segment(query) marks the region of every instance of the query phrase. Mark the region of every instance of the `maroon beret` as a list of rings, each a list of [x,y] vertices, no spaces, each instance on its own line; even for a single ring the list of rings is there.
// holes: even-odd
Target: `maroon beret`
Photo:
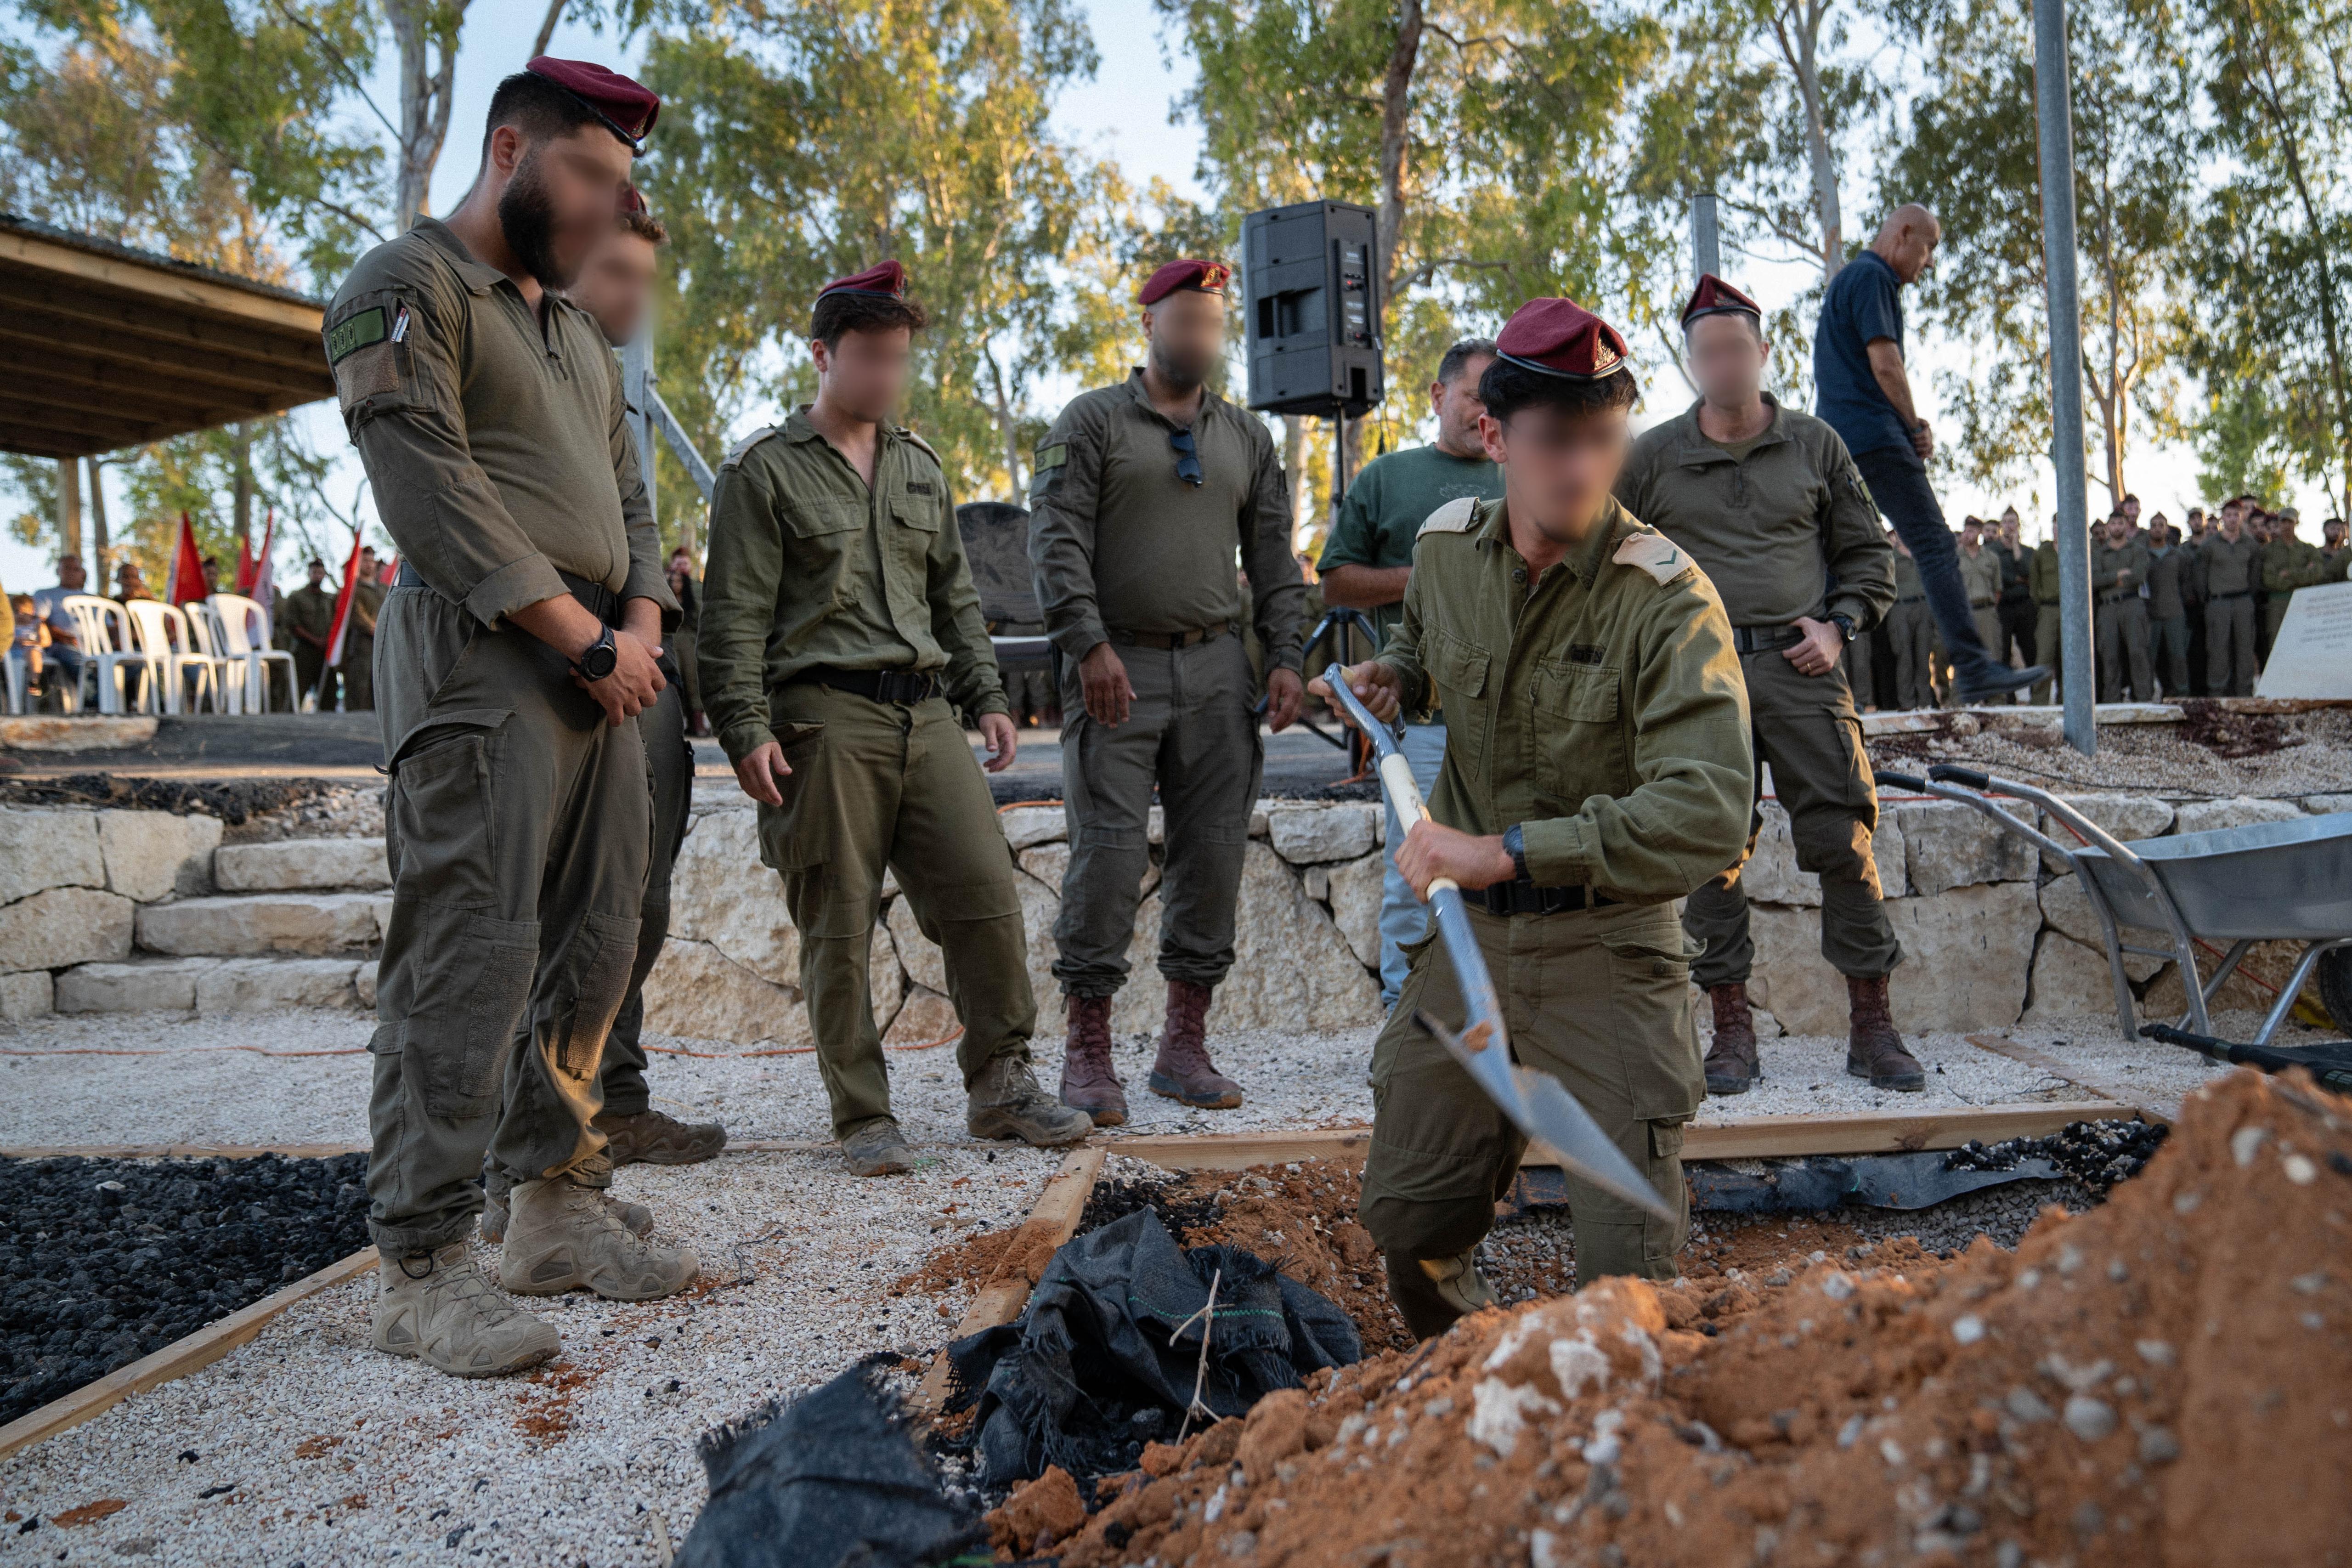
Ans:
[[[1761,321],[1761,308],[1749,297],[1712,273],[1703,274],[1681,312],[1680,324],[1685,329],[1694,319],[1716,313],[1746,313]]]
[[[1625,369],[1626,342],[1617,330],[1571,300],[1540,297],[1524,303],[1512,316],[1496,341],[1498,357],[1527,369],[1568,379],[1595,380]]]
[[[908,279],[907,270],[898,260],[889,259],[860,272],[828,282],[819,293],[818,300],[835,293],[845,293],[898,300],[904,298]]]
[[[658,96],[636,81],[594,63],[539,56],[527,62],[525,70],[566,90],[637,153],[654,128],[661,106]]]
[[[1140,304],[1150,306],[1179,289],[1223,294],[1230,278],[1232,268],[1221,262],[1187,258],[1168,262],[1158,268],[1145,283],[1139,297]]]

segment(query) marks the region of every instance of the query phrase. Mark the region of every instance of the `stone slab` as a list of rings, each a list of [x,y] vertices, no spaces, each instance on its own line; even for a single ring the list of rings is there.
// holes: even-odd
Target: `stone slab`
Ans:
[[[178,956],[253,957],[272,954],[322,956],[342,952],[362,952],[380,940],[378,905],[390,903],[366,892],[225,895],[144,906],[138,914],[138,944],[146,951]]]
[[[0,974],[0,1021],[16,1022],[47,1016],[54,1011],[54,988],[51,975],[45,970]]]
[[[644,992],[646,1026],[653,1031],[696,1040],[792,1047],[812,1043],[806,1010],[794,989],[772,984],[707,942],[670,938],[647,978]]]
[[[2303,587],[2294,593],[2257,682],[2255,694],[2261,698],[2352,699],[2352,582]]]
[[[1015,805],[998,812],[998,818],[1010,846],[1017,851],[1041,844],[1066,840],[1068,834],[1065,809],[1058,805]]]
[[[2037,853],[2031,844],[1970,808],[1950,802],[1905,803],[1897,808],[1897,824],[1904,842],[1908,890],[1913,895],[1932,895],[1960,887],[2032,879]]]
[[[172,896],[210,892],[211,860],[222,838],[223,824],[215,817],[164,812],[108,809],[98,813],[98,828],[110,889],[143,904]]]
[[[244,958],[228,960],[198,973],[195,983],[195,1006],[200,1015],[213,1016],[295,1007],[354,1008],[360,1005],[353,981],[357,963],[344,958]]]
[[[2181,804],[2176,811],[2175,834],[2184,835],[2223,830],[2257,824],[2301,820],[2306,815],[2298,802],[2291,800],[2241,796]]]
[[[1318,864],[1354,859],[1369,852],[1375,845],[1377,811],[1368,805],[1350,803],[1328,805],[1286,805],[1267,812],[1269,840],[1276,855],[1295,865]]]
[[[761,862],[756,812],[746,807],[730,807],[698,816],[676,858],[671,890],[671,937],[709,943],[734,963],[773,985],[797,986],[799,977],[799,941],[787,907],[782,877]]]
[[[137,907],[131,900],[112,892],[79,887],[48,889],[0,909],[0,973],[53,970],[90,962],[118,962],[130,956]]]
[[[301,838],[222,847],[214,853],[213,867],[214,884],[223,892],[388,888],[392,885],[383,837],[340,838]]]
[[[1333,920],[1358,962],[1377,973],[1381,960],[1381,934],[1379,926],[1384,898],[1385,855],[1377,851],[1358,859],[1316,869],[1323,871]]]
[[[105,868],[94,815],[86,811],[13,808],[0,808],[0,905],[9,904],[51,888],[73,887],[103,888],[106,884]]]
[[[62,972],[57,978],[57,1011],[72,1014],[191,1010],[196,1006],[198,977],[223,961],[207,957],[88,963]]]
[[[2079,879],[2070,872],[2042,885],[2038,902],[2044,921],[2060,935],[2094,951],[2104,966],[2104,935]],[[2143,983],[2163,967],[2165,960],[2137,954],[2125,955],[2126,971],[2135,984]],[[2154,933],[2139,932],[2133,939],[2140,945],[2154,945]]]
[[[30,715],[0,717],[0,750],[62,753],[120,749],[145,745],[153,741],[160,723],[155,716],[108,716],[82,714],[70,716]]]
[[[1910,1032],[2002,1027],[2015,1023],[2022,1011],[2040,917],[2032,884],[2003,881],[1954,889],[1938,895],[1889,900],[1886,913],[1906,956],[1890,979],[1890,998],[1898,1027]],[[1843,1035],[1849,1024],[1846,983],[1821,956],[1818,910],[1759,905],[1750,911],[1758,960],[1751,992],[1791,1033]]]
[[[2170,831],[2176,816],[2175,805],[2158,796],[2134,793],[2110,792],[2065,796],[2068,805],[2115,837],[2126,842],[2161,836]],[[2045,834],[2061,844],[2075,845],[2074,832],[2048,813],[2042,813],[2039,824]],[[2042,854],[2045,870],[2072,873],[2069,867],[2058,856]]]
[[[2097,1015],[2113,1020],[2116,1004],[2110,971],[2104,952],[2054,930],[2045,930],[2041,935],[2032,965],[2027,1000],[2021,1022],[2032,1024],[2064,1017]]]

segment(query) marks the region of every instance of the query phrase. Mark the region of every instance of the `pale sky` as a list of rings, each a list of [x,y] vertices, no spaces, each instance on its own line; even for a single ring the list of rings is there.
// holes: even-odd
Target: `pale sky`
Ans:
[[[1200,138],[1194,126],[1170,123],[1170,110],[1194,77],[1189,58],[1167,59],[1151,0],[1081,0],[1092,19],[1102,67],[1097,79],[1068,91],[1055,111],[1060,129],[1117,161],[1138,187],[1156,176],[1197,199],[1204,195],[1194,174]],[[540,13],[537,5],[477,5],[467,23],[449,141],[436,169],[430,202],[434,211],[446,211],[461,197],[472,176],[479,125],[497,79],[524,62]],[[2188,448],[2143,446],[2132,459],[2132,482],[2149,511],[2164,510],[2177,521],[2198,499],[2196,458]],[[2028,539],[2046,536],[2053,481],[2043,462],[2032,481],[2009,492],[1990,495],[1955,482],[1939,492],[1953,525],[1968,511],[1990,515],[2013,501],[2024,514]],[[346,447],[331,403],[299,411],[316,448],[346,454],[328,493],[341,500],[350,495],[361,477],[356,458]],[[551,47],[555,54],[600,59],[626,71],[643,59],[642,39],[623,48],[583,26],[560,27]],[[0,537],[0,580],[17,592],[55,581],[47,555]],[[1932,371],[1947,362],[1939,345],[1914,324],[1910,335],[1915,392],[1925,417],[1939,420]],[[1684,389],[1671,364],[1644,366],[1652,395],[1637,423],[1669,416],[1685,405]],[[1742,281],[1769,310],[1801,291],[1807,280],[1801,268],[1757,270]],[[1865,233],[1875,216],[1862,210],[1858,183],[1848,191],[1850,226]],[[2325,514],[2325,497],[2315,488],[2294,499],[2309,519]],[[299,550],[285,541],[277,552],[281,579],[292,581]],[[1421,379],[1411,367],[1392,367],[1395,387],[1408,395]],[[380,103],[393,103],[389,51],[377,85]],[[744,429],[767,421],[775,410],[747,412]],[[2103,489],[2092,486],[2089,503],[2095,512],[2106,504]],[[123,504],[110,488],[110,515],[123,517]]]

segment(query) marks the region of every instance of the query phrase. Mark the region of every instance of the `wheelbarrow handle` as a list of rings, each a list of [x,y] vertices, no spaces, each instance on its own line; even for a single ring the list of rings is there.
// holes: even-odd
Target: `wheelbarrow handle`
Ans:
[[[1950,763],[1939,763],[1930,766],[1927,777],[1937,782],[1957,784],[1981,792],[1991,792],[1994,787],[1992,780],[1983,772]]]
[[[1926,781],[1915,774],[1879,769],[1874,774],[1878,781],[1917,793],[1924,794],[1928,793],[1928,786]]]

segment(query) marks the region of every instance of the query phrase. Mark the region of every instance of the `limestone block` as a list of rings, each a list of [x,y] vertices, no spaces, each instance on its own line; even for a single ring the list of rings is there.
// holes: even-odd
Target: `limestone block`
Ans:
[[[1330,895],[1330,876],[1328,867],[1317,865],[1306,868],[1302,876],[1302,887],[1309,898],[1328,905]]]
[[[317,958],[245,958],[228,960],[198,973],[195,984],[195,1005],[199,1015],[211,1016],[294,1007],[354,1008],[359,1003],[353,982],[356,964],[348,959]]]
[[[1329,902],[1335,924],[1360,963],[1377,972],[1381,960],[1381,937],[1379,923],[1383,900],[1384,854],[1376,853],[1316,871],[1324,871],[1329,886]]]
[[[1246,849],[1238,911],[1235,965],[1217,992],[1209,1020],[1211,1029],[1262,1028],[1321,1031],[1351,1028],[1381,1021],[1378,984],[1363,965],[1335,961],[1349,951],[1330,914],[1307,897],[1297,877],[1272,850],[1254,843]]]
[[[380,967],[379,962],[370,961],[358,965],[353,973],[353,989],[358,1005],[364,1009],[373,1010],[376,1006]]]
[[[2032,879],[2036,854],[2031,845],[1968,807],[1948,802],[1905,804],[1897,811],[1898,826],[1905,846],[1908,889],[1911,895],[1932,895],[1960,887]]]
[[[1269,838],[1276,853],[1294,865],[1305,865],[1354,859],[1375,847],[1375,812],[1370,805],[1349,803],[1333,805],[1286,805],[1267,812]]]
[[[2207,1003],[2210,1011],[2244,1010],[2264,1013],[2276,1002],[2276,987],[2290,976],[2303,952],[2303,943],[2291,942],[2254,943],[2229,982]],[[2177,966],[2169,966],[2145,989],[2143,1016],[2170,1021],[2186,1014],[2187,1004]],[[2300,998],[2315,1008],[2325,1009],[2315,979],[2303,986]],[[2209,979],[2220,962],[2213,954],[2199,952],[2200,973]],[[2250,1039],[2252,1033],[2229,1037]]]
[[[1162,846],[1165,840],[1165,812],[1162,806],[1155,805],[1149,808],[1147,815],[1147,843],[1152,846]]]
[[[385,889],[391,886],[383,837],[301,838],[222,847],[214,853],[213,874],[215,886],[224,892],[347,889]]]
[[[682,845],[673,868],[670,936],[709,943],[727,957],[772,984],[798,986],[799,942],[785,900],[782,877],[761,862],[756,812],[747,808],[728,808],[702,815]]]
[[[129,899],[91,888],[50,888],[0,909],[0,973],[50,970],[89,962],[116,962],[129,957],[136,907]]]
[[[1024,871],[1058,896],[1066,873],[1070,854],[1067,842],[1054,842],[1017,852],[1016,860]],[[1160,862],[1154,861],[1149,864],[1139,884],[1140,894],[1147,895],[1160,883],[1162,872]]]
[[[0,1021],[20,1021],[48,1016],[54,1009],[54,989],[50,974],[44,970],[0,975]]]
[[[1044,843],[1066,841],[1067,823],[1064,808],[1058,805],[1014,805],[1000,812],[998,817],[1008,842],[1016,852]]]
[[[1157,968],[1162,901],[1156,894],[1145,899],[1139,908],[1136,929],[1129,949],[1129,978],[1116,994],[1111,1021],[1115,1035],[1158,1035],[1165,1016],[1165,984]],[[1217,1028],[1224,987],[1220,987],[1219,999],[1207,1017],[1210,1029]],[[1057,990],[1039,994],[1059,994]]]
[[[396,900],[387,894],[379,894],[370,899],[370,907],[375,927],[375,939],[379,943],[388,939]]]
[[[180,956],[247,957],[274,953],[316,955],[368,949],[379,940],[378,904],[390,902],[366,893],[276,893],[199,898],[146,906],[138,910],[138,944],[147,951]]]
[[[144,904],[174,893],[200,893],[210,890],[211,860],[221,841],[222,823],[215,817],[156,811],[107,810],[99,813],[99,832],[110,889]]]
[[[2180,835],[2221,830],[2261,823],[2301,820],[2305,814],[2295,801],[2251,797],[2234,797],[2210,801],[2184,803],[2178,807],[2174,829]]]
[[[1265,839],[1270,834],[1270,813],[1286,803],[1263,797],[1254,805],[1248,825],[1248,835],[1253,838]]]
[[[197,1005],[197,978],[223,962],[206,957],[84,964],[58,974],[56,991],[57,1010],[62,1013],[110,1013],[194,1009]]]
[[[2329,815],[2342,813],[2352,813],[2352,794],[2330,794],[2303,796],[2300,804],[2305,812],[2315,815]]]
[[[0,905],[9,904],[50,888],[71,887],[103,888],[107,882],[95,815],[87,811],[0,808]]]
[[[646,1028],[674,1037],[748,1046],[767,1043],[788,1047],[809,1045],[813,1039],[804,1005],[794,989],[770,983],[708,942],[670,938],[644,986]]]
[[[955,1035],[961,1026],[950,1001],[944,995],[921,986],[911,987],[884,1038],[886,1046],[905,1047],[943,1042]]]
[[[2074,1016],[2100,1016],[2113,1021],[2116,1005],[2108,963],[2103,951],[2074,940],[2057,929],[2042,931],[2034,959],[2027,1005],[2021,1022],[2031,1024]]]
[[[2171,829],[2176,811],[2171,803],[2151,795],[2116,792],[2066,796],[2067,803],[2113,837],[2126,842],[2164,835]],[[2073,832],[2048,814],[2042,814],[2040,826],[2048,836],[2063,844],[2073,845],[2075,841]],[[2044,868],[2053,871],[2067,871],[2071,868],[2058,857],[2043,854]]]
[[[1800,869],[1796,862],[1791,824],[1785,808],[1775,799],[1761,802],[1761,818],[1755,853],[1742,868],[1741,880],[1751,901],[1819,908],[1822,900],[1819,874]],[[1873,840],[1873,855],[1884,898],[1900,898],[1909,890],[1905,842],[1895,810],[1883,810]]]
[[[1889,900],[1887,915],[1906,956],[1891,978],[1890,996],[1897,1026],[1907,1031],[1995,1028],[2016,1023],[2022,1010],[2040,920],[2032,884],[2002,881],[1953,889],[1937,895]],[[1750,911],[1758,960],[1751,992],[1792,1034],[1843,1036],[1849,1024],[1846,983],[1821,956],[1818,910],[1762,906]]]
[[[2104,938],[2095,915],[2077,877],[2070,873],[2044,884],[2040,889],[2039,901],[2043,919],[2059,933],[2104,955]],[[2136,983],[2144,982],[2163,966],[2164,960],[2126,953],[2125,961],[2127,974]],[[2154,945],[2152,933],[2137,932],[2135,939],[2142,945]]]
[[[899,964],[890,932],[878,922],[872,933],[869,952],[869,991],[872,1011],[877,1028],[886,1029],[899,1010],[906,993],[907,982]]]

